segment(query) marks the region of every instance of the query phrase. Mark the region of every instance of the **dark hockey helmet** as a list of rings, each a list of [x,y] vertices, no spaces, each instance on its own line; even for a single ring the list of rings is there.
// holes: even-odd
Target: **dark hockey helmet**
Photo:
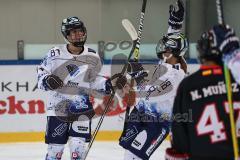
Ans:
[[[156,53],[159,58],[162,59],[162,54],[166,52],[171,52],[175,57],[184,56],[188,48],[188,41],[184,34],[177,32],[173,33],[169,33],[163,36],[163,38],[159,40],[159,41],[156,47]]]
[[[87,37],[87,31],[85,26],[83,22],[77,17],[69,17],[65,19],[63,19],[61,29],[61,31],[63,35],[68,42],[73,44],[73,45],[77,47],[81,47],[85,44]],[[78,42],[70,42],[67,37],[70,33],[70,31],[73,29],[80,29],[83,33],[84,31],[84,34]]]
[[[197,49],[199,53],[199,59],[201,62],[202,63],[204,59],[207,60],[213,61],[217,63],[218,64],[222,64],[222,59],[221,61],[222,56],[220,52],[216,46],[216,43],[214,41],[214,34],[213,34],[210,29],[209,31],[203,33],[197,43]]]

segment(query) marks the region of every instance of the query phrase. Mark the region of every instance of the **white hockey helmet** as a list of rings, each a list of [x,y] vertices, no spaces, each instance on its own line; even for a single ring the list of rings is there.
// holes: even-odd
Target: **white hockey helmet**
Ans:
[[[167,51],[172,53],[174,57],[184,56],[188,48],[188,41],[184,34],[177,32],[173,32],[175,33],[169,33],[163,36],[163,38],[159,40],[159,41],[156,47],[156,53],[159,58],[162,59],[162,54],[167,52]]]

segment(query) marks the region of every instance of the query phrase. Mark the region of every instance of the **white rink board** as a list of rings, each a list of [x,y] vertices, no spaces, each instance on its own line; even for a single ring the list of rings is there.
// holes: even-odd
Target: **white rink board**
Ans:
[[[0,121],[1,123],[0,128],[0,132],[29,132],[36,131],[36,132],[45,130],[46,118],[44,107],[35,110],[29,107],[34,101],[38,101],[42,103],[46,103],[47,94],[39,89],[34,90],[35,86],[36,88],[37,80],[36,65],[0,65],[0,73],[1,77],[0,82]],[[115,131],[122,130],[124,117],[124,113],[119,115],[105,117],[101,130],[108,130]],[[111,75],[110,74],[110,65],[104,65],[102,70],[100,74],[107,76]],[[196,65],[189,65],[189,72],[191,73],[199,68],[199,65],[195,64]],[[93,128],[95,123],[99,119],[93,120]],[[119,65],[120,70],[123,65]]]

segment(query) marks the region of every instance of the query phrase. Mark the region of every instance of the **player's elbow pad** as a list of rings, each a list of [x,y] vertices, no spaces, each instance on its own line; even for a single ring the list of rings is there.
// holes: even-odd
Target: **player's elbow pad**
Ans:
[[[167,148],[166,151],[165,156],[165,160],[188,160],[189,159],[189,155],[185,153],[178,153],[175,149],[171,148]]]

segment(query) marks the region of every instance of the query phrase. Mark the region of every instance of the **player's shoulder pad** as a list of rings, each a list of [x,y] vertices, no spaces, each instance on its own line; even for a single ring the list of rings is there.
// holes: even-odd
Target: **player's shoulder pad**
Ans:
[[[96,51],[94,49],[90,48],[88,48],[88,52],[92,52],[92,53],[96,54]]]

